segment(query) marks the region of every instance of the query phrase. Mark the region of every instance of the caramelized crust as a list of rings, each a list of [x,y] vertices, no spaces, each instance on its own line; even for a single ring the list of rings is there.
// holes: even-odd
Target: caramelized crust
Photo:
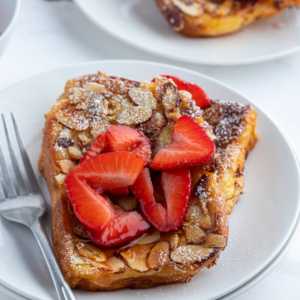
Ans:
[[[189,281],[201,268],[214,265],[222,250],[226,247],[228,234],[227,211],[225,195],[228,177],[234,182],[234,197],[243,190],[235,187],[243,180],[242,170],[247,151],[254,145],[256,116],[254,110],[248,106],[215,102],[203,112],[196,106],[189,93],[178,90],[172,81],[157,76],[155,83],[131,81],[107,76],[101,72],[94,75],[89,75],[67,81],[64,93],[46,116],[39,167],[46,180],[53,204],[52,223],[52,235],[54,250],[63,272],[70,286],[90,290],[114,290],[127,287],[146,288],[161,284]],[[205,166],[192,169],[192,192],[186,217],[180,228],[176,231],[161,233],[153,228],[142,236],[120,247],[106,248],[95,245],[88,238],[83,228],[73,213],[64,189],[64,178],[70,168],[76,165],[98,134],[103,133],[110,124],[122,124],[142,130],[151,141],[153,154],[169,143],[173,125],[182,114],[187,114],[196,119],[217,145],[218,152],[215,158]],[[223,124],[230,107],[243,112],[238,123],[229,138],[224,140],[219,133],[218,124]],[[135,199],[129,200],[125,209],[140,209]],[[115,199],[117,205],[122,205],[123,199]],[[227,205],[233,197],[227,193]],[[231,155],[236,152],[243,153],[236,156]],[[237,178],[237,168],[241,172]]]
[[[216,144],[217,150],[216,159],[218,167],[216,172],[217,176],[217,181],[225,196],[228,213],[230,214],[244,188],[244,178],[243,173],[245,160],[250,150],[254,147],[258,137],[255,130],[256,126],[257,115],[254,109],[249,105],[244,105],[232,102],[212,101],[209,107],[204,108],[203,118],[211,125],[216,136]]]
[[[155,0],[166,19],[174,30],[186,36],[217,36],[230,33],[238,30],[260,19],[266,19],[275,16],[288,7],[298,7],[300,4],[300,0],[266,0],[264,1],[238,0]]]

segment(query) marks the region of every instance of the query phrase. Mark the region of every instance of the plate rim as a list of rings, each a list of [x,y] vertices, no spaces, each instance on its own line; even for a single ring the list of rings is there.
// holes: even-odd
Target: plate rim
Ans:
[[[84,4],[84,0],[73,0],[78,8],[89,21],[102,30],[107,34],[120,41],[135,48],[145,52],[156,56],[183,62],[190,63],[194,63],[202,65],[223,66],[231,66],[248,65],[271,61],[300,51],[300,44],[292,48],[271,54],[261,55],[253,58],[237,59],[208,59],[194,58],[192,59],[188,56],[183,56],[171,53],[166,53],[162,51],[159,51],[155,48],[151,48],[151,50],[144,46],[136,42],[127,39],[121,35],[117,34],[114,30],[110,30],[109,26],[104,26],[103,24],[98,22],[95,18],[90,15]]]
[[[53,73],[65,70],[75,69],[83,67],[90,67],[105,64],[138,64],[144,66],[155,66],[170,68],[179,72],[182,71],[199,77],[199,76],[207,80],[223,87],[231,91],[247,100],[252,105],[265,115],[282,136],[286,142],[296,163],[296,170],[299,178],[300,176],[299,158],[292,142],[284,130],[274,120],[271,116],[254,101],[230,86],[218,80],[204,74],[185,68],[169,64],[150,61],[136,60],[112,59],[110,60],[98,60],[87,62],[83,62],[75,64],[72,64],[58,68],[54,68],[37,73],[21,80],[11,85],[2,91],[0,93],[0,103],[1,101],[2,95],[20,85],[41,75]],[[300,189],[298,186],[298,197],[296,213],[288,231],[284,239],[281,241],[280,246],[276,252],[263,264],[242,282],[231,289],[226,291],[221,294],[217,295],[217,297],[227,299],[227,294],[230,298],[231,294],[236,295],[241,293],[249,288],[258,282],[267,275],[270,270],[283,258],[284,254],[279,254],[282,252],[288,251],[287,247],[294,239],[295,235],[293,232],[298,230],[300,215]],[[15,290],[8,281],[7,282],[0,278],[0,284],[21,295],[23,291]],[[24,295],[24,297],[28,297],[28,295]],[[254,279],[257,277],[258,275],[258,279]]]

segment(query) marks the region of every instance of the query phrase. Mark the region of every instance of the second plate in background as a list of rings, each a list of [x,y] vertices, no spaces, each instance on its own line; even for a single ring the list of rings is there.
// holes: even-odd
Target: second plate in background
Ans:
[[[157,55],[180,61],[211,65],[228,65],[249,64],[271,60],[291,53],[300,50],[300,12],[296,9],[290,9],[286,10],[277,16],[271,19],[259,21],[239,31],[232,34],[213,38],[191,38],[185,37],[173,31],[169,26],[156,5],[154,0],[133,0],[129,1],[117,0],[104,1],[92,0],[74,0],[81,11],[96,25],[104,30],[111,35],[141,50]],[[280,29],[276,29],[274,25],[279,23],[282,25]]]

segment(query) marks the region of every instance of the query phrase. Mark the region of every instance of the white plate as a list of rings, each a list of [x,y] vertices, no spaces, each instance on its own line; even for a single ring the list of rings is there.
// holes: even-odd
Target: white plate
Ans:
[[[20,6],[21,0],[9,0],[11,1],[4,0],[0,0],[0,57],[1,57],[10,39],[12,31],[17,19],[20,10]]]
[[[244,290],[268,271],[284,250],[286,244],[291,238],[299,213],[299,171],[296,157],[285,135],[263,111],[244,96],[219,82],[198,73],[172,66],[148,62],[128,61],[99,61],[47,72],[30,78],[4,91],[0,96],[1,112],[8,116],[8,111],[13,111],[21,129],[22,136],[37,174],[37,162],[39,154],[41,133],[44,121],[43,114],[49,110],[58,96],[63,90],[65,81],[70,78],[88,73],[93,73],[100,69],[110,74],[140,80],[151,80],[156,74],[172,74],[196,83],[203,87],[211,98],[236,101],[243,103],[251,103],[258,111],[258,132],[261,138],[247,159],[245,173],[246,186],[245,192],[229,218],[230,230],[228,246],[219,259],[217,265],[210,269],[201,270],[190,283],[164,286],[146,290],[125,290],[105,293],[105,299],[112,300],[121,298],[134,300],[143,297],[150,300],[158,300],[167,298],[195,300],[200,298],[204,300],[217,298],[232,292],[236,293],[240,287]],[[54,288],[42,257],[33,237],[27,229],[0,219],[0,283],[9,288],[31,299],[53,299],[55,295]],[[83,291],[75,291],[77,299],[91,300],[98,299],[104,293],[91,293]],[[4,139],[2,129],[0,129],[0,140]],[[45,183],[40,179],[46,194]]]
[[[240,31],[230,35],[214,38],[188,38],[174,32],[169,26],[156,5],[154,0],[112,0],[108,1],[90,0],[75,0],[75,2],[81,10],[91,21],[111,35],[129,44],[147,52],[171,59],[188,62],[212,65],[226,65],[247,64],[265,61],[277,58],[291,53],[300,49],[300,14],[298,10],[294,9],[287,10],[275,17],[268,20],[259,21]],[[283,24],[283,29],[275,29],[274,26],[278,22]]]

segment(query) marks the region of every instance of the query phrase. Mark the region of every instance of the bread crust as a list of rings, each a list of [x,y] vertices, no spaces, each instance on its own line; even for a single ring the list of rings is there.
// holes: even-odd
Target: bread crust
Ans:
[[[231,33],[243,28],[256,21],[273,17],[281,12],[286,8],[291,7],[298,7],[300,4],[300,0],[287,0],[277,1],[279,0],[253,1],[242,1],[228,0],[217,2],[206,0],[196,0],[192,1],[178,0],[155,0],[158,6],[172,28],[176,31],[184,35],[192,37],[218,36]]]

